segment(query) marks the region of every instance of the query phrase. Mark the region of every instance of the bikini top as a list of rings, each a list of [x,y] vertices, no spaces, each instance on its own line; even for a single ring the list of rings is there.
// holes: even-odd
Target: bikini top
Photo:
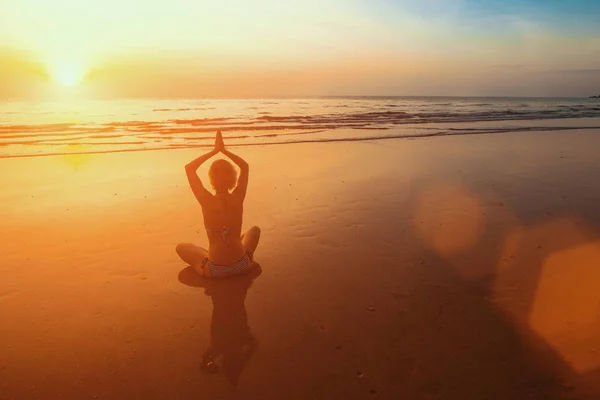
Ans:
[[[229,237],[229,233],[232,227],[230,226],[223,226],[219,228],[211,228],[205,227],[206,232],[217,232],[221,234],[221,238],[224,243],[228,243]]]

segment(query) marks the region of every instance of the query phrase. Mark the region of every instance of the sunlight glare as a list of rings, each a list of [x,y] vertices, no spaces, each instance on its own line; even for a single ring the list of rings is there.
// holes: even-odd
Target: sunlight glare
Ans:
[[[86,73],[84,67],[80,64],[73,62],[61,62],[54,65],[51,70],[51,74],[54,80],[58,83],[64,86],[71,87],[78,85],[82,82]]]

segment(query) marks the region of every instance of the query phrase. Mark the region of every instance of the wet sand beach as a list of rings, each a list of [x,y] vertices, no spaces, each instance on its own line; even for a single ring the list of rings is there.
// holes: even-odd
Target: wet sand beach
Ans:
[[[263,236],[255,256],[263,271],[222,281],[208,281],[199,277],[180,260],[174,250],[178,242],[206,243],[200,208],[188,187],[183,166],[204,149],[1,159],[0,191],[0,399],[399,399],[600,399],[600,241],[599,130],[566,131],[547,131],[425,138],[242,147],[234,149],[251,164],[244,228],[260,225]]]

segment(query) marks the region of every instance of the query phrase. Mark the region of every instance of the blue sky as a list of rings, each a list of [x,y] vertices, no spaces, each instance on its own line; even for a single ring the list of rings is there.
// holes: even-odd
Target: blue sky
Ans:
[[[463,17],[465,21],[476,22],[477,17],[515,16],[547,23],[558,27],[568,25],[577,25],[581,23],[598,29],[598,22],[597,18],[600,14],[600,2],[593,0],[461,0],[414,0],[398,1],[386,0],[380,1],[376,0],[371,2],[364,2],[363,6],[367,8],[371,7],[383,9],[392,13],[413,12],[425,16],[432,16],[455,12]]]

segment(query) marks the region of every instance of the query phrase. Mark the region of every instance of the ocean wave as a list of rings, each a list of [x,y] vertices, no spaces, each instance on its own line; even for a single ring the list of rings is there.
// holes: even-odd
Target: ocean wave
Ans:
[[[158,108],[151,110],[154,112],[176,112],[195,111],[204,111],[213,110],[216,108],[214,107],[190,107],[186,108]]]
[[[176,149],[212,148],[214,136],[208,136],[201,138],[183,138],[191,140],[198,140],[203,139],[208,142],[204,144],[170,143],[160,140],[154,142],[125,140],[121,141],[79,141],[75,143],[64,143],[54,144],[49,141],[23,142],[15,142],[11,144],[30,145],[36,145],[37,152],[23,152],[15,154],[6,154],[0,153],[0,158],[21,158],[45,156],[55,156],[79,154],[83,155],[90,154],[118,153]],[[570,126],[565,127],[537,126],[509,128],[467,128],[463,129],[453,128],[439,128],[435,130],[425,130],[420,133],[413,131],[409,133],[394,133],[382,135],[365,135],[334,137],[316,137],[296,138],[273,141],[265,140],[250,142],[229,142],[228,147],[243,147],[337,142],[377,141],[395,139],[421,139],[444,136],[496,134],[543,131],[560,131],[587,130],[591,129],[600,130],[600,125],[596,126]],[[294,134],[270,134],[262,135],[263,138],[278,138],[282,136],[292,136],[321,133],[330,131],[313,131],[311,132],[298,132]],[[243,135],[239,136],[228,137],[229,140],[256,138],[256,136]],[[40,146],[45,147],[62,148],[64,151],[40,151]],[[82,151],[81,146],[97,147],[94,149]],[[100,146],[114,146],[114,148],[106,149]],[[7,146],[9,143],[0,143],[0,146]],[[135,147],[122,147],[124,146],[137,146]]]
[[[79,144],[91,147],[90,152],[102,152],[142,150],[152,150],[160,148],[202,147],[210,143],[216,130],[220,128],[235,145],[243,146],[324,141],[376,140],[438,136],[442,135],[508,132],[507,128],[496,126],[502,123],[520,125],[515,132],[538,130],[584,129],[588,127],[549,126],[548,122],[532,128],[532,121],[555,121],[565,119],[600,118],[600,107],[596,102],[557,100],[546,101],[500,100],[416,100],[383,98],[375,100],[362,99],[354,101],[327,100],[311,101],[263,101],[209,102],[189,106],[185,103],[161,102],[134,103],[130,108],[118,110],[89,107],[83,112],[76,110],[65,111],[57,110],[48,115],[45,109],[40,109],[38,113],[21,111],[15,106],[0,111],[0,135],[1,157],[53,154],[60,154],[61,146],[68,146],[67,153],[72,154],[71,144]],[[479,123],[477,127],[452,127],[456,123]],[[97,114],[88,114],[92,108]]]

